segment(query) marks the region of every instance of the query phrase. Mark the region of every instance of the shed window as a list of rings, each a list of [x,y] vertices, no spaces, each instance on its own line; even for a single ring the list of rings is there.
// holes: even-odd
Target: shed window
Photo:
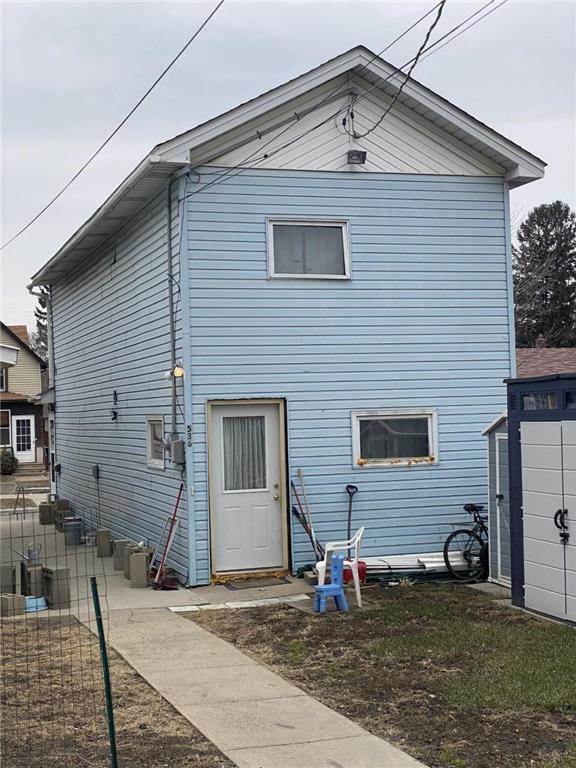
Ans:
[[[0,368],[0,391],[7,391],[7,373],[6,369]]]
[[[348,225],[346,221],[336,221],[330,220],[314,221],[268,220],[269,274],[273,277],[343,279],[349,278]]]
[[[147,427],[147,463],[149,467],[164,469],[164,428],[163,417],[149,416],[146,421]]]
[[[436,415],[434,411],[410,410],[406,409],[401,411],[357,412],[352,413],[353,422],[354,464],[358,466],[392,466],[418,464],[435,464],[438,460],[436,440]]]
[[[6,447],[11,445],[10,414],[10,410],[0,410],[0,446]]]
[[[523,410],[531,411],[534,410],[549,410],[557,408],[557,394],[554,392],[537,392],[535,393],[524,394],[522,397],[522,406]]]

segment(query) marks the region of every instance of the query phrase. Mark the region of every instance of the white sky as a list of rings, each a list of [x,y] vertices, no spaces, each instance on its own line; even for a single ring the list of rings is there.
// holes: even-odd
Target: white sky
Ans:
[[[67,181],[135,103],[214,6],[215,2],[3,2],[1,38],[2,180],[2,242],[22,227]],[[394,2],[242,2],[228,0],[163,81],[94,163],[44,216],[2,254],[0,313],[3,322],[33,324],[34,301],[25,290],[30,277],[104,200],[154,145],[293,77],[360,43],[377,52],[433,5],[435,0]],[[534,205],[560,199],[574,207],[576,194],[576,2],[544,0],[510,1],[415,69],[415,78],[548,162],[547,178],[512,191],[512,214],[521,219]],[[483,5],[485,0],[449,0],[433,40]],[[384,56],[397,66],[413,56],[423,38],[429,17]]]

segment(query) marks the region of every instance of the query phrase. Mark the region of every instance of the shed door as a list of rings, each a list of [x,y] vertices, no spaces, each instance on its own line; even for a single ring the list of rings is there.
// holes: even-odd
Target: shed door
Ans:
[[[567,511],[565,521],[569,538],[565,548],[566,568],[567,618],[576,622],[576,421],[563,421],[562,426],[563,460],[564,507]]]
[[[521,430],[525,586],[525,607],[561,618],[567,618],[567,595],[566,588],[565,547],[560,540],[559,531],[554,522],[555,513],[564,507],[562,429],[562,422],[522,422]]]
[[[509,483],[508,458],[508,438],[504,435],[496,435],[495,445],[496,449],[496,498],[497,504],[496,508],[497,524],[497,573],[498,581],[509,584],[511,576],[511,551],[510,528]]]
[[[240,404],[214,405],[211,409],[210,475],[212,492],[211,499],[212,570],[217,573],[244,571],[275,570],[283,567],[284,559],[281,478],[280,412],[278,404]]]

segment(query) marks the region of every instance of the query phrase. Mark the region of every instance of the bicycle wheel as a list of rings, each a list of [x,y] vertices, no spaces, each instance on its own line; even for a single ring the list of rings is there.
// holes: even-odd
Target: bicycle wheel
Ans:
[[[452,577],[458,580],[467,581],[480,579],[486,576],[486,543],[474,531],[467,529],[460,529],[451,533],[446,539],[443,552],[445,564]]]

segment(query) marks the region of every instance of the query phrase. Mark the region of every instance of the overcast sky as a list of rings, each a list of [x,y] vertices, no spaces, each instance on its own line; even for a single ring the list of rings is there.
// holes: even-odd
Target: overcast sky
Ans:
[[[133,105],[206,16],[216,2],[9,2],[2,0],[2,242],[22,227],[68,180]],[[44,216],[2,254],[1,318],[6,322],[33,324],[33,302],[25,287],[30,277],[104,200],[154,145],[301,73],[360,43],[377,52],[436,2],[390,2],[242,2],[228,0],[163,81],[94,163]],[[572,1],[510,1],[415,69],[415,78],[548,162],[546,178],[512,191],[512,215],[520,219],[535,205],[559,199],[575,205],[576,69],[576,4]],[[449,0],[434,39],[484,4],[485,0]],[[400,65],[414,55],[426,31],[421,24],[385,55],[392,64]]]

